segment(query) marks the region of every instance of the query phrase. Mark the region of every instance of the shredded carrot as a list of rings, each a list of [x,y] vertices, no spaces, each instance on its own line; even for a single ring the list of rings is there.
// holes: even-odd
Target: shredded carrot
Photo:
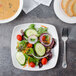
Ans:
[[[49,45],[50,41],[43,41],[44,43],[48,43]]]
[[[33,45],[29,43],[27,45],[28,48],[31,48]]]
[[[40,26],[46,28],[48,28],[46,26],[42,25]]]
[[[30,64],[29,61],[30,57],[28,57],[28,66]]]
[[[17,42],[17,47],[19,47],[19,42]]]
[[[27,46],[25,50],[28,51],[29,49]]]
[[[27,50],[28,52],[29,48],[27,46],[25,50],[23,50],[24,55],[26,52]]]
[[[28,57],[28,63],[27,61],[28,65],[28,67],[30,63],[29,62],[30,57]],[[24,69],[26,67],[26,63],[23,67]]]
[[[23,53],[24,53],[25,55],[26,51],[25,49]]]
[[[26,63],[23,67],[24,69],[26,67]]]

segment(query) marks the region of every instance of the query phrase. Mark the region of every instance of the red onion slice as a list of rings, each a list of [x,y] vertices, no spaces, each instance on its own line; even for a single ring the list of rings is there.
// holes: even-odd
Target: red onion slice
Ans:
[[[51,35],[47,33],[43,33],[40,37],[40,42],[46,47],[50,46],[52,42],[52,36]],[[50,44],[45,44],[42,39],[42,37],[45,35],[50,37]]]
[[[35,44],[38,40],[38,38],[34,35],[32,35],[28,37],[28,42],[32,44]],[[31,39],[35,39],[35,41],[31,41]]]

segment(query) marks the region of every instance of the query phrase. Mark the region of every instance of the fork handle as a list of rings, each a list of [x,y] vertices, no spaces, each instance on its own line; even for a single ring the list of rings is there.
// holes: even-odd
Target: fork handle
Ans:
[[[64,50],[63,59],[62,66],[63,68],[67,68],[66,56],[66,41],[64,41]]]

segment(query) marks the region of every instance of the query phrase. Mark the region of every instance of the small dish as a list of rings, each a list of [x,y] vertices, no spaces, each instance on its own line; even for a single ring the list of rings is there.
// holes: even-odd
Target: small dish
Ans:
[[[19,34],[21,33],[19,33],[21,29],[23,30],[27,29],[30,24],[33,24],[31,23],[26,23],[28,24],[24,24],[16,26],[15,26],[12,33],[11,44],[11,52],[12,60],[14,67],[18,68],[19,69],[31,71],[41,71],[51,69],[55,67],[58,59],[59,51],[59,42],[58,35],[56,29],[53,25],[41,23],[32,23],[36,25],[36,28],[42,27],[40,26],[43,25],[47,27],[48,27],[48,31],[52,36],[52,37],[56,39],[56,45],[54,49],[52,51],[53,55],[52,59],[48,62],[48,64],[44,66],[41,68],[40,68],[37,66],[34,68],[29,67],[28,64],[24,69],[23,66],[20,65],[16,59],[16,54],[17,50],[16,49],[17,41],[16,36]]]
[[[1,20],[0,19],[0,24],[5,23],[7,23],[13,20],[18,17],[18,16],[21,12],[23,7],[23,0],[18,0],[20,1],[19,4],[20,2],[19,7],[17,11],[14,16],[11,17],[7,19]]]
[[[70,17],[66,15],[61,6],[61,1],[63,0],[54,0],[54,10],[57,17],[64,22],[67,23],[73,24],[76,23],[76,17]]]

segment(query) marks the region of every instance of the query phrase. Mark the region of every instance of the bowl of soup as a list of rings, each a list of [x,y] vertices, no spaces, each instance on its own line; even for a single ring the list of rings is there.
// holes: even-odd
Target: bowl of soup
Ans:
[[[18,16],[22,10],[23,6],[23,0],[0,0],[0,24],[3,23],[7,23],[13,20],[17,17],[18,17]]]

